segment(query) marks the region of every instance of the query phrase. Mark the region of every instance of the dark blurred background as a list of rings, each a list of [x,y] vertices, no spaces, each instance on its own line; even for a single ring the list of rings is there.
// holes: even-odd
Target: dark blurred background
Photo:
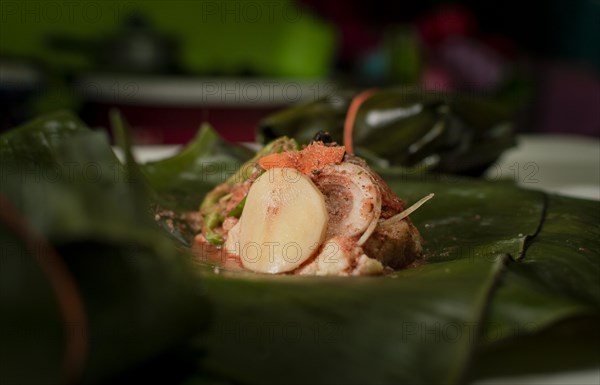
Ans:
[[[382,1],[305,0],[301,1],[83,1],[33,1],[1,0],[0,5],[0,131],[36,116],[59,109],[73,109],[91,126],[108,126],[107,109],[118,106],[133,126],[137,144],[183,143],[192,137],[201,121],[208,121],[227,138],[236,141],[253,141],[259,120],[280,108],[328,96],[339,89],[409,85],[442,92],[457,91],[493,99],[513,109],[520,132],[568,133],[600,136],[600,0],[500,1]]]

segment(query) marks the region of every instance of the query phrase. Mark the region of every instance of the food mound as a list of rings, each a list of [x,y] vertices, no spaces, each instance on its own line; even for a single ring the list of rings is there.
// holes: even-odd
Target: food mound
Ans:
[[[200,209],[204,220],[202,232],[196,236],[196,242],[201,245],[211,244],[220,248],[227,256],[224,266],[240,268],[260,273],[311,275],[373,275],[409,266],[422,258],[422,238],[408,216],[411,210],[405,210],[404,202],[392,192],[388,185],[359,157],[346,153],[344,147],[321,141],[315,141],[299,151],[293,140],[282,138],[270,144],[254,161],[248,163],[226,182],[218,186],[208,194]]]

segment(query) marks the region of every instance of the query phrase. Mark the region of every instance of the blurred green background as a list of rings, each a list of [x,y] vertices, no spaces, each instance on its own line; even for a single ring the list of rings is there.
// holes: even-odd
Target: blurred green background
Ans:
[[[575,133],[598,136],[600,131],[600,119],[593,106],[600,98],[600,22],[600,2],[595,0],[509,1],[395,1],[258,1],[250,0],[228,1],[129,1],[107,0],[32,1],[4,0],[0,3],[0,130],[4,130],[37,115],[63,108],[75,110],[91,126],[107,126],[107,109],[119,106],[135,127],[135,139],[141,143],[181,143],[190,139],[201,120],[210,120],[226,138],[237,141],[253,140],[255,127],[262,118],[281,108],[327,96],[338,89],[411,85],[442,92],[465,92],[493,98],[513,109],[521,131]]]
[[[77,0],[73,1],[2,1],[2,32],[0,36],[0,45],[3,55],[32,58],[60,70],[85,70],[96,66],[94,52],[90,52],[101,39],[118,37],[131,15],[139,15],[145,19],[157,36],[163,35],[174,39],[178,48],[176,61],[182,72],[208,74],[237,74],[245,72],[275,76],[321,76],[328,71],[334,45],[334,32],[332,26],[318,19],[289,1],[262,2],[244,1],[191,1],[187,0],[163,1],[128,1],[106,0],[100,1]],[[90,45],[74,52],[58,50],[50,44],[51,37],[63,35],[87,41]]]

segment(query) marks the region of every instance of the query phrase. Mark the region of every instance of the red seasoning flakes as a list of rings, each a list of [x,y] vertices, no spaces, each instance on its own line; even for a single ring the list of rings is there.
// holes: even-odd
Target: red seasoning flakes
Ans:
[[[320,142],[313,142],[300,151],[291,151],[268,155],[259,159],[259,163],[262,168],[266,170],[273,168],[294,168],[306,175],[314,172],[318,172],[325,166],[331,164],[341,164],[345,153],[345,148],[341,146],[327,146]]]

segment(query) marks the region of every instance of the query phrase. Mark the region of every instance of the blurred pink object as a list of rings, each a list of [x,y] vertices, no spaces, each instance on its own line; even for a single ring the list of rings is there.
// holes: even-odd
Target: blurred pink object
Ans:
[[[571,133],[600,136],[600,79],[597,73],[581,68],[559,64],[554,64],[542,71],[536,115],[538,124],[536,131]]]
[[[452,91],[454,87],[451,74],[445,69],[439,66],[435,66],[431,65],[433,66],[428,66],[423,70],[421,79],[421,83],[424,89],[434,91]]]
[[[451,73],[455,82],[459,85],[461,89],[477,91],[483,93],[488,93],[496,91],[506,78],[507,66],[504,59],[493,50],[484,44],[469,38],[463,37],[453,37],[443,42],[439,47],[440,57],[443,64]]]
[[[466,7],[456,4],[452,4],[442,6],[429,13],[418,22],[418,28],[422,37],[424,42],[429,46],[434,47],[443,42],[448,38],[454,36],[469,36],[475,34],[477,30],[477,24],[473,15]]]

